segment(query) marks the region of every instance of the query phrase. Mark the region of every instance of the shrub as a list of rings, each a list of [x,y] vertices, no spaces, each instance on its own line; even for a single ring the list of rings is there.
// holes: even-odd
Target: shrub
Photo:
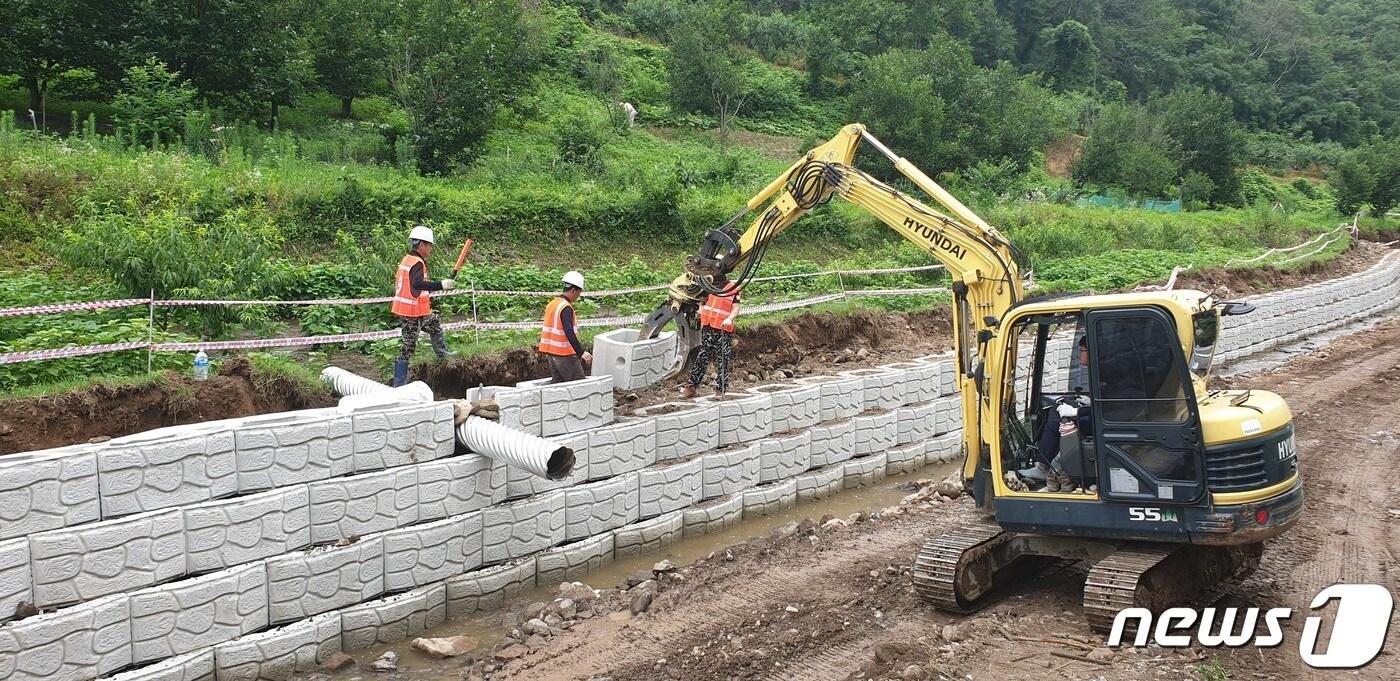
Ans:
[[[141,144],[172,140],[183,130],[186,117],[194,111],[197,92],[188,80],[179,80],[179,74],[168,69],[165,64],[154,57],[148,57],[143,63],[127,69],[119,91],[112,103],[116,111],[115,125],[132,135],[133,142]]]

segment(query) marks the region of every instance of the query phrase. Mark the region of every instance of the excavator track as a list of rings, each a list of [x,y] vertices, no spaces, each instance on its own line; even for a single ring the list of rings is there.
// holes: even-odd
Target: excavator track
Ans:
[[[1110,631],[1118,612],[1125,608],[1140,607],[1159,612],[1169,607],[1196,607],[1213,603],[1238,584],[1258,567],[1262,543],[1240,547],[1217,547],[1186,545],[1171,547],[1147,546],[1123,548],[1095,564],[1086,578],[1083,597],[1085,615],[1091,628],[1100,632]]]
[[[981,608],[987,601],[978,598],[992,588],[996,566],[987,564],[986,559],[998,545],[1010,539],[1013,535],[991,522],[982,522],[963,526],[924,543],[917,554],[913,571],[914,587],[922,599],[942,610],[958,613],[971,613]]]

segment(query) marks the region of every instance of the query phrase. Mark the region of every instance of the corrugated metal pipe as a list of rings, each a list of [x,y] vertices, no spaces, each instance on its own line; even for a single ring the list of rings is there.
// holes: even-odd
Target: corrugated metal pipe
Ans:
[[[336,393],[345,397],[370,393],[388,389],[389,386],[342,369],[334,366],[327,366],[320,374],[321,380],[325,383],[329,384]]]
[[[472,451],[486,456],[499,463],[526,470],[535,475],[552,480],[560,480],[570,475],[575,464],[575,456],[572,449],[549,441],[543,438],[507,427],[490,420],[475,416],[469,416],[456,430],[458,441]]]

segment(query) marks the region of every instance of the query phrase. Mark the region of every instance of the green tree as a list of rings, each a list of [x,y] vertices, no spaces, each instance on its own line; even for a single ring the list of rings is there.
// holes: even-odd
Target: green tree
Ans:
[[[1092,86],[1095,77],[1100,54],[1089,30],[1083,23],[1070,19],[1052,28],[1045,29],[1041,42],[1043,46],[1046,71],[1054,80],[1055,88],[1062,91],[1080,89]]]
[[[627,114],[621,105],[622,91],[626,84],[626,74],[625,65],[615,45],[610,42],[603,42],[594,46],[584,54],[581,66],[584,85],[590,89],[601,103],[608,117],[610,125],[614,132],[619,133],[626,131],[628,126]]]
[[[1223,96],[1197,88],[1183,88],[1153,100],[1152,105],[1158,110],[1164,129],[1173,142],[1176,160],[1182,174],[1197,172],[1209,178],[1215,187],[1209,197],[1211,204],[1229,204],[1238,202],[1240,182],[1235,169],[1243,163],[1245,137],[1233,118],[1231,102]]]
[[[1369,199],[1376,185],[1376,175],[1368,166],[1354,155],[1348,155],[1332,172],[1329,180],[1335,192],[1337,210],[1344,215],[1350,215],[1358,212]]]
[[[428,173],[442,173],[472,157],[474,148],[490,130],[498,109],[513,102],[528,86],[538,64],[542,29],[540,16],[525,11],[518,0],[480,0],[466,4],[451,0],[415,0],[404,14],[412,19],[403,24],[390,42],[389,79],[394,98],[407,111],[416,142],[419,169]]]
[[[1122,187],[1137,196],[1160,196],[1177,179],[1179,167],[1175,160],[1178,150],[1159,114],[1143,106],[1129,103],[1110,105],[1095,121],[1071,170],[1077,182]]]
[[[154,57],[149,57],[142,64],[128,68],[119,90],[112,103],[116,111],[115,122],[119,129],[130,132],[136,142],[145,143],[154,140],[172,140],[182,129],[187,115],[195,109],[197,93],[188,80],[180,80],[179,74],[169,71],[165,64]]]
[[[0,21],[0,72],[18,75],[29,96],[29,108],[34,111],[37,125],[45,126],[46,96],[50,85],[56,77],[72,68],[87,66],[101,72],[107,71],[116,60],[113,30],[119,24],[118,17],[126,13],[125,0],[11,0],[6,4],[4,21]]]
[[[1400,138],[1381,139],[1376,138],[1348,153],[1335,169],[1330,179],[1336,191],[1338,210],[1344,214],[1351,214],[1361,209],[1364,204],[1369,204],[1374,215],[1383,215],[1400,203]]]
[[[315,5],[309,37],[314,55],[314,67],[320,85],[341,100],[341,117],[351,118],[353,100],[366,94],[376,82],[384,78],[387,49],[386,34],[390,27],[392,18],[388,4],[379,0],[325,0]]]
[[[737,50],[735,30],[735,13],[728,7],[721,5],[696,5],[689,10],[678,29],[667,64],[672,96],[675,104],[683,110],[711,113],[719,118],[721,143],[725,143],[733,122],[752,93],[744,56]]]
[[[262,28],[257,35],[256,49],[248,69],[250,78],[246,93],[253,102],[270,104],[270,123],[275,125],[280,107],[294,104],[296,99],[315,83],[316,75],[308,27],[301,8],[291,3],[274,3],[264,11]]]

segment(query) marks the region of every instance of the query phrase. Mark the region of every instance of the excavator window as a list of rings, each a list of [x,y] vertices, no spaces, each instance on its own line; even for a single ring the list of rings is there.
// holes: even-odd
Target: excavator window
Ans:
[[[1132,423],[1136,422],[1181,423],[1189,418],[1183,371],[1175,362],[1176,336],[1159,318],[1143,316],[1105,319],[1096,326],[1097,360],[1101,384],[1099,404],[1105,423]]]

